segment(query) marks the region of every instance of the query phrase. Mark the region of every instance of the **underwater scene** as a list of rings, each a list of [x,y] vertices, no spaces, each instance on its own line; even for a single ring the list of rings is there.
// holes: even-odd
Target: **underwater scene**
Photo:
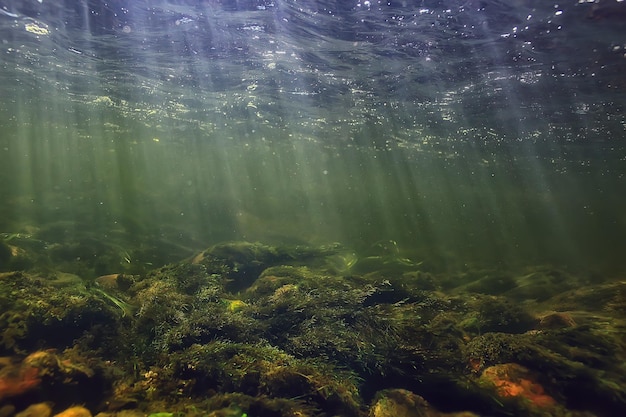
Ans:
[[[0,417],[612,417],[626,415],[626,0],[0,0]]]

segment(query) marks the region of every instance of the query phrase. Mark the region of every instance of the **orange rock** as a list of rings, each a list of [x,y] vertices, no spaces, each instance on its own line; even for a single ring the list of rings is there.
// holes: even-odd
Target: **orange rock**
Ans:
[[[22,394],[34,388],[39,385],[41,381],[39,378],[39,371],[37,368],[28,366],[22,366],[16,374],[6,373],[0,376],[0,400],[10,397]]]
[[[480,378],[483,381],[487,381],[494,385],[498,394],[502,397],[520,397],[528,401],[535,406],[544,408],[556,405],[556,401],[550,396],[546,394],[543,387],[535,381],[529,370],[519,365],[513,363],[496,365],[485,369]]]

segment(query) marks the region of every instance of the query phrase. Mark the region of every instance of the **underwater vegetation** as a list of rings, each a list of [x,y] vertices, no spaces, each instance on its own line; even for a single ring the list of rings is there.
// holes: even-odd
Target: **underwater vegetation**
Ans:
[[[626,282],[606,280],[592,285],[586,277],[547,267],[533,268],[518,274],[492,270],[468,270],[455,275],[431,272],[423,264],[394,255],[393,251],[361,258],[341,245],[280,247],[251,242],[232,242],[215,245],[189,258],[147,271],[121,271],[98,276],[55,270],[49,261],[43,267],[34,249],[6,240],[0,250],[5,272],[0,274],[0,416],[126,417],[135,416],[168,417],[196,416],[253,417],[361,416],[380,417],[447,416],[614,416],[626,408]],[[13,263],[18,256],[30,257],[31,263]]]

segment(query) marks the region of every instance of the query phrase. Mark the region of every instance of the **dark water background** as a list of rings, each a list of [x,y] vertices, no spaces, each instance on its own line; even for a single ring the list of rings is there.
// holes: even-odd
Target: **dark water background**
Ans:
[[[205,1],[1,0],[0,5],[0,233],[30,235],[50,245],[94,239],[119,247],[123,255],[150,246],[152,255],[134,255],[133,262],[163,263],[179,259],[216,242],[241,239],[279,244],[340,242],[362,254],[382,249],[380,242],[395,241],[403,257],[425,261],[434,269],[453,270],[476,266],[515,268],[543,264],[609,274],[623,272],[626,247],[626,12],[621,2],[519,0],[363,1]]]

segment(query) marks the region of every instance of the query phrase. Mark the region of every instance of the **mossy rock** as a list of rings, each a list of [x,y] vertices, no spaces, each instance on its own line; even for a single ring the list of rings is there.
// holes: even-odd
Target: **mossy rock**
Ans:
[[[237,392],[252,396],[262,396],[285,399],[296,398],[313,405],[319,410],[350,415],[357,415],[361,407],[355,378],[351,373],[317,362],[297,359],[281,350],[266,344],[246,344],[223,342],[214,342],[203,345],[194,345],[184,351],[173,354],[170,362],[174,373],[172,377],[187,381],[185,395],[202,396],[208,390],[223,392]]]
[[[251,286],[264,270],[273,266],[288,265],[300,265],[305,262],[313,262],[338,253],[343,249],[338,245],[332,245],[316,247],[301,246],[285,247],[278,247],[266,245],[258,242],[228,242],[212,246],[191,259],[190,263],[204,265],[210,273],[225,275],[229,280],[227,290],[234,292],[241,291]]]
[[[482,296],[470,301],[470,307],[466,316],[458,326],[470,333],[479,334],[491,332],[522,333],[532,329],[537,326],[539,320],[519,305],[500,297],[486,296]]]
[[[28,273],[14,272],[0,274],[0,302],[4,310],[0,323],[0,330],[2,334],[2,347],[8,352],[24,352],[41,346],[63,348],[73,345],[74,340],[96,328],[107,327],[111,333],[116,333],[115,329],[122,317],[122,312],[105,298],[87,290],[81,281],[70,275],[62,275],[63,279],[71,277],[58,286],[56,274],[52,280]]]

